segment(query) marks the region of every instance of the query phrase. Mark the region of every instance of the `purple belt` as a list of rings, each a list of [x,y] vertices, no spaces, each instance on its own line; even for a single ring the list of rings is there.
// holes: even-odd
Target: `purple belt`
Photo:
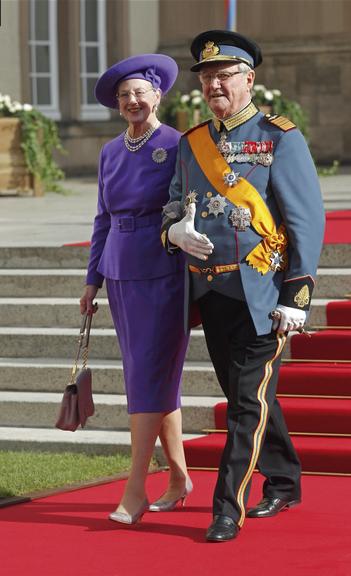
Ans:
[[[157,225],[157,224],[161,226],[161,213],[156,213],[148,215],[138,217],[130,216],[120,216],[116,214],[111,214],[111,228],[119,230],[121,232],[132,232],[136,229],[141,228]]]

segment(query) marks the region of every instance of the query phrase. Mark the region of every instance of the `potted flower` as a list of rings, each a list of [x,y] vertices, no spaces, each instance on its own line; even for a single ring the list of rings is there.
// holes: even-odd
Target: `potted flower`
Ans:
[[[200,90],[195,89],[188,93],[182,94],[178,91],[174,96],[162,102],[160,110],[160,120],[175,127],[182,132],[212,117],[212,114]]]
[[[295,101],[290,100],[282,96],[281,90],[275,89],[268,89],[263,85],[258,84],[254,86],[252,93],[252,98],[257,107],[264,113],[277,114],[287,117],[299,128],[306,138],[308,135],[308,117],[299,104]]]
[[[201,91],[196,89],[187,94],[182,94],[178,91],[173,97],[166,99],[162,104],[160,110],[160,116],[162,121],[173,126],[178,128],[182,132],[195,125],[212,117],[212,114],[205,100]],[[298,103],[283,97],[281,91],[277,89],[268,90],[264,85],[258,84],[254,86],[252,93],[252,98],[257,107],[265,113],[279,114],[288,117],[301,131],[306,137],[308,134],[308,118],[306,114]]]
[[[57,181],[63,178],[64,174],[53,159],[53,153],[55,149],[62,151],[57,129],[56,123],[28,104],[22,104],[11,100],[10,96],[0,94],[0,191],[7,193],[12,190],[21,193],[27,193],[33,190],[33,195],[41,195],[46,191],[62,191]]]

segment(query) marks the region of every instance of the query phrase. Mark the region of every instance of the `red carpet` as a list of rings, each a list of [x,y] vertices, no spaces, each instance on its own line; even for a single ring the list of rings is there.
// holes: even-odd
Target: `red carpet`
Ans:
[[[331,212],[326,213],[326,227],[324,239],[324,244],[344,244],[351,243],[351,210],[347,210],[343,211],[339,211]]]
[[[296,334],[290,338],[291,359],[307,359],[312,361],[304,363],[293,362],[283,365],[280,371],[278,386],[278,395],[292,440],[300,457],[303,470],[312,473],[332,473],[351,474],[351,330],[342,329],[338,330],[327,329],[308,336]],[[226,438],[226,402],[219,402],[214,408],[215,427],[218,432],[192,440],[184,442],[187,460],[189,466],[214,468],[218,467]],[[351,301],[329,303],[327,311],[327,323],[332,326],[351,326]],[[342,360],[346,363],[325,362],[329,360]]]
[[[296,359],[335,360],[351,360],[351,330],[325,330],[315,333],[310,336],[297,334],[292,336],[290,345],[291,353],[291,358]]]
[[[351,434],[351,398],[346,399],[300,398],[280,398],[279,401],[282,408],[289,431],[294,433],[337,434]],[[227,402],[221,402],[215,406],[215,419],[216,429],[221,430],[226,429],[226,414]]]
[[[205,531],[211,520],[211,503],[216,474],[209,472],[191,472],[195,490],[188,498],[185,509],[163,514],[147,513],[136,528],[124,527],[106,520],[108,513],[114,508],[122,493],[123,481],[62,494],[0,510],[1,572],[4,576],[212,576],[219,574],[255,576],[351,576],[350,530],[351,526],[351,480],[343,477],[303,477],[303,504],[274,518],[262,520],[247,519],[236,541],[220,544],[209,544],[204,541]],[[158,497],[166,485],[166,473],[151,475],[148,480],[149,497]],[[255,474],[250,499],[251,506],[261,497],[261,477]]]
[[[320,437],[296,435],[292,437],[292,441],[298,453],[302,466],[303,471],[316,474],[322,473],[333,474],[344,474],[351,475],[351,443],[349,437],[332,437],[324,436]],[[214,433],[207,436],[203,436],[195,439],[184,442],[186,457],[188,463],[195,468],[218,468],[222,451],[224,447],[226,434],[222,433]]]
[[[331,302],[327,304],[326,309],[327,322],[328,326],[346,326],[351,327],[351,300],[344,301]],[[350,289],[351,294],[351,286]]]
[[[282,365],[279,375],[278,388],[278,395],[311,396],[351,396],[351,364],[323,363],[312,362],[314,363],[291,363]]]

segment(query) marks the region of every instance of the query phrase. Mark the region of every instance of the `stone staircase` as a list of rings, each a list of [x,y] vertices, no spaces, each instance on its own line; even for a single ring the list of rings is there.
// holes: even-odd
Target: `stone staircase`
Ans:
[[[86,247],[12,248],[1,247],[0,255],[0,449],[63,450],[105,453],[129,450],[130,440],[120,352],[117,344],[104,290],[98,295],[99,311],[94,318],[90,347],[90,366],[93,371],[95,414],[89,421],[86,429],[73,433],[56,430],[54,427],[64,387],[68,382],[76,345],[80,320],[78,301],[83,288],[88,251]],[[214,428],[214,407],[222,398],[207,352],[202,329],[193,330],[188,350],[183,378],[183,426],[185,439],[198,436],[203,429]],[[351,251],[349,245],[326,245],[323,250],[309,325],[326,325],[325,307],[329,300],[343,299],[351,290]],[[289,345],[283,354],[289,358]]]

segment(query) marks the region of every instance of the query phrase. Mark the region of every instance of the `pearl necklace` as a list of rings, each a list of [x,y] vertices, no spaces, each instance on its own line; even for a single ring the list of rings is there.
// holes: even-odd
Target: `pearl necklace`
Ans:
[[[124,142],[127,149],[131,152],[135,152],[141,148],[150,138],[155,131],[160,125],[160,122],[157,121],[154,126],[151,126],[143,135],[136,138],[130,137],[128,133],[128,128],[124,134]]]

